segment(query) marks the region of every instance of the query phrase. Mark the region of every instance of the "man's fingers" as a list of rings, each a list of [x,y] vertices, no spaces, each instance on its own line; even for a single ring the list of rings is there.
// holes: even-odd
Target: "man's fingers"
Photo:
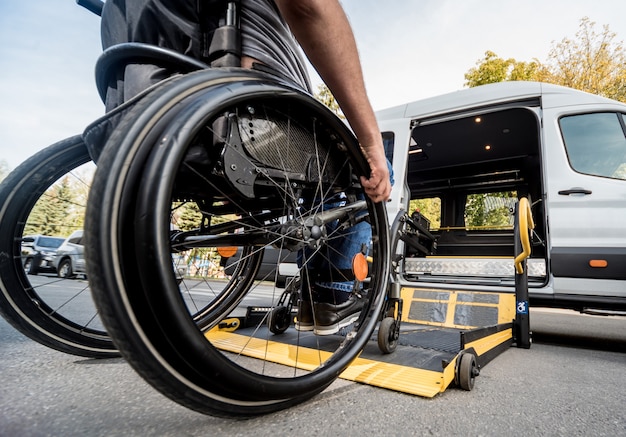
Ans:
[[[375,202],[384,201],[388,200],[391,192],[391,187],[390,183],[388,179],[377,178],[372,175],[369,180],[364,177],[361,177],[361,182],[366,194]]]

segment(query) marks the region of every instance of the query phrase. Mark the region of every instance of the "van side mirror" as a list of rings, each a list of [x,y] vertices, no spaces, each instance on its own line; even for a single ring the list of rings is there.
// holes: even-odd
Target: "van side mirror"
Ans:
[[[35,241],[34,237],[23,237],[22,240],[22,245],[28,247],[33,247],[34,245],[34,241]]]

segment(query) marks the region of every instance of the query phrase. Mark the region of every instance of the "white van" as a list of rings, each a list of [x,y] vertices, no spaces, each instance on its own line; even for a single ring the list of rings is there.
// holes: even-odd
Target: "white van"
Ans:
[[[509,290],[514,285],[512,208],[518,197],[529,197],[536,226],[533,234],[532,254],[528,264],[530,305],[579,309],[626,310],[626,104],[564,87],[533,82],[505,82],[472,88],[391,108],[377,113],[388,155],[392,159],[396,182],[389,207],[390,222],[398,211],[421,206],[420,214],[415,216],[427,229],[428,238],[416,246],[404,244],[400,276],[404,285],[501,291]]]

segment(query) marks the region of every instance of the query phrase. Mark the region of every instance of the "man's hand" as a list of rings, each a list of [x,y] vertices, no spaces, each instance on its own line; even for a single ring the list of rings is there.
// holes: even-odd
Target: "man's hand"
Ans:
[[[371,171],[369,178],[361,177],[361,183],[367,195],[375,202],[385,202],[389,200],[392,188],[390,180],[390,175],[384,155],[382,157],[378,157],[375,159],[368,158]]]

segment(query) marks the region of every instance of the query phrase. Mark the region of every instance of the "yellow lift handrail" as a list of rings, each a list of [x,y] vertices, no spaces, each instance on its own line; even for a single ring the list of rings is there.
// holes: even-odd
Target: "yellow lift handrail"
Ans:
[[[519,200],[518,211],[518,217],[519,235],[522,247],[522,253],[516,256],[514,260],[515,269],[518,274],[523,274],[524,270],[523,269],[522,262],[531,254],[530,234],[529,230],[533,230],[535,226],[530,205],[528,199],[523,197]]]

